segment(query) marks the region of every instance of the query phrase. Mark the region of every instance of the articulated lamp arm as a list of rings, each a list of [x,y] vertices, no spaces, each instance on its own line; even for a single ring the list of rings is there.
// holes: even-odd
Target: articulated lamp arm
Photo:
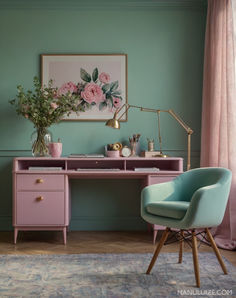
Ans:
[[[169,109],[171,110],[168,110],[168,112],[178,123],[179,121],[179,123],[187,132],[187,133],[191,135],[193,132],[193,131],[180,117],[176,115],[176,114],[173,110]]]
[[[131,105],[130,105],[126,103],[116,110],[112,119],[109,119],[106,123],[106,125],[111,127],[113,128],[120,129],[120,121],[125,113],[131,108],[136,108],[140,110],[140,111],[149,112],[153,112],[157,114],[158,116],[158,123],[159,121],[159,116],[160,112],[165,112],[169,114],[184,128],[188,135],[187,156],[187,170],[190,170],[191,166],[191,136],[193,132],[193,131],[176,113],[171,109],[167,110],[155,109],[147,108],[139,106]],[[160,129],[160,122],[159,125],[159,142],[161,142]],[[124,112],[119,116],[119,114],[123,109],[124,108],[125,108]]]
[[[181,118],[176,115],[174,111],[170,109],[168,112],[181,126],[185,129],[188,135],[187,146],[187,170],[190,170],[191,168],[191,136],[193,132],[193,130],[187,125],[186,124]]]

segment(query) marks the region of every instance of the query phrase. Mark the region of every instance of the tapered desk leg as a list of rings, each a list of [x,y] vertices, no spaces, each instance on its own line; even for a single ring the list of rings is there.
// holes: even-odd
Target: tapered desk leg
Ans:
[[[18,233],[18,229],[16,228],[14,228],[14,244],[16,244],[17,240]]]
[[[63,229],[63,241],[65,245],[67,241],[67,230],[65,226]]]
[[[192,250],[193,258],[194,268],[196,283],[197,287],[200,287],[200,276],[199,271],[198,254],[197,241],[195,232],[193,229],[192,234]]]
[[[180,232],[181,237],[179,247],[179,259],[178,263],[182,263],[183,248],[184,239],[183,236],[184,238],[184,233],[182,229]]]
[[[152,259],[147,270],[146,274],[150,274],[151,270],[154,265],[159,254],[161,249],[165,242],[169,234],[170,230],[168,227],[167,227],[162,236],[160,240],[159,244],[158,244]]]
[[[205,230],[210,241],[212,247],[218,260],[219,264],[220,264],[222,269],[225,275],[226,273],[227,275],[227,270],[220,253],[219,249],[217,247],[213,237],[212,236],[208,228],[205,229],[207,230]]]

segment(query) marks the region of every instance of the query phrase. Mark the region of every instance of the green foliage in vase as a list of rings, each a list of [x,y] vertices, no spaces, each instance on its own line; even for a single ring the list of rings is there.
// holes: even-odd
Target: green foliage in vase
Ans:
[[[53,81],[51,80],[49,81],[48,86],[42,86],[38,78],[34,76],[34,90],[25,91],[21,85],[17,86],[18,93],[15,98],[9,102],[15,107],[18,114],[23,116],[33,122],[34,126],[37,128],[46,128],[52,125],[52,124],[60,122],[64,116],[69,116],[72,111],[77,113],[82,110],[79,106],[81,99],[79,95],[69,91],[67,93],[63,93],[59,92],[58,88],[53,87]]]

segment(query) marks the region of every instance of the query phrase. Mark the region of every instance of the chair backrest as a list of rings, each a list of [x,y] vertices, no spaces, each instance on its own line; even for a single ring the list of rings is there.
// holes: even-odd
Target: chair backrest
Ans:
[[[220,168],[210,167],[208,168],[199,168],[188,171],[177,177],[174,181],[177,190],[178,188],[179,200],[184,201],[190,201],[194,193],[199,189],[203,187],[212,185],[216,184],[220,184],[222,190],[225,195],[227,201],[231,182],[231,175],[232,177],[231,171],[225,168]]]

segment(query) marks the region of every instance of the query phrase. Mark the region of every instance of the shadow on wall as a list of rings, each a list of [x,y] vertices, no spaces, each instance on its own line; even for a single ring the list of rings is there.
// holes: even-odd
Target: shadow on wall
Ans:
[[[11,230],[12,228],[11,220],[12,216],[12,162],[13,158],[12,157],[4,156],[0,156],[0,166],[1,164],[0,171],[1,190],[0,211],[0,230]]]

